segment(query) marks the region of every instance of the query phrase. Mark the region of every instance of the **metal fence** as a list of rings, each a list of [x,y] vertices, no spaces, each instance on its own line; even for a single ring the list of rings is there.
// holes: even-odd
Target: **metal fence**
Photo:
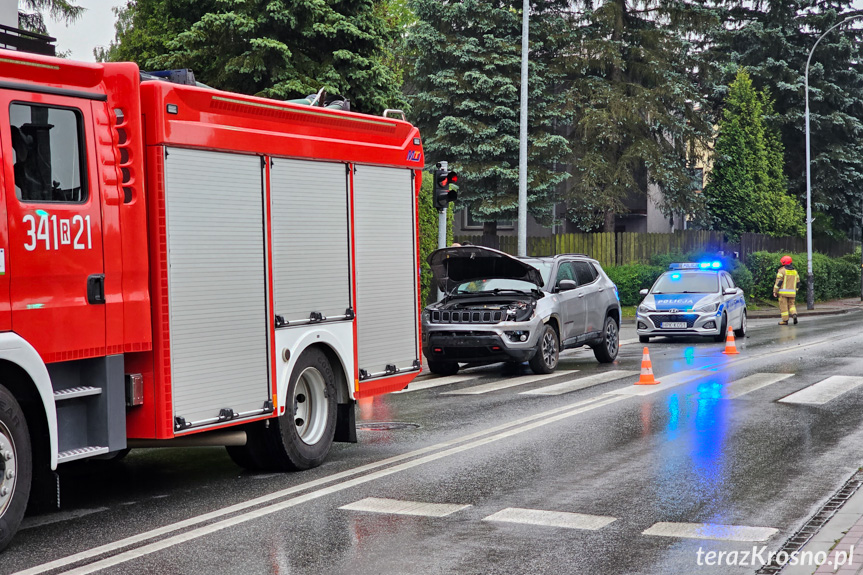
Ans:
[[[760,234],[743,234],[738,243],[726,243],[723,232],[686,230],[670,233],[579,233],[527,238],[527,255],[532,256],[545,256],[566,253],[581,253],[597,259],[603,266],[648,263],[653,254],[704,252],[723,252],[727,254],[737,252],[743,262],[748,254],[758,251],[801,253],[806,251],[806,239],[793,237],[773,237]],[[517,236],[499,236],[465,235],[455,237],[456,242],[492,247],[511,254],[517,254]],[[830,240],[825,238],[814,238],[813,243],[814,251],[834,257],[852,253],[860,242]]]

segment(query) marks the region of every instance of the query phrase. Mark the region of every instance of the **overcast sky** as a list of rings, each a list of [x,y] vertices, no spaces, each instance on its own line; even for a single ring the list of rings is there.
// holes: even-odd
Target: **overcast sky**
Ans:
[[[62,22],[53,22],[49,20],[48,27],[49,34],[57,38],[57,51],[72,50],[71,58],[87,61],[94,61],[93,48],[97,46],[107,46],[114,37],[114,22],[115,18],[111,8],[124,4],[124,0],[79,0],[77,4],[87,9],[81,19],[67,28]],[[855,8],[863,8],[863,0],[855,0],[853,4]]]

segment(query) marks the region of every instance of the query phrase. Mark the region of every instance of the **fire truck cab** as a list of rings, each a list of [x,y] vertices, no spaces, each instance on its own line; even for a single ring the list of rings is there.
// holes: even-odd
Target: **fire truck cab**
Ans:
[[[403,389],[420,371],[417,201],[424,159],[419,132],[402,117],[374,116],[259,98],[143,77],[132,63],[84,63],[0,49],[0,435],[0,550],[9,543],[24,513],[31,492],[61,464],[84,458],[122,453],[131,446],[224,444],[234,461],[248,468],[290,470],[320,465],[334,441],[355,441],[354,399]]]

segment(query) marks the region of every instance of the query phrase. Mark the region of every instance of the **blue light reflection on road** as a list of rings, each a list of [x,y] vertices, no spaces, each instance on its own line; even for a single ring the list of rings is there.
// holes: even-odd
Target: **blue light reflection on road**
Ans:
[[[660,463],[657,487],[661,505],[669,514],[686,513],[680,506],[684,493],[696,492],[698,504],[711,506],[722,501],[727,462],[724,451],[728,431],[731,403],[722,399],[722,394],[727,375],[711,372],[697,387],[693,394],[672,393],[665,401],[667,421],[661,435]],[[711,521],[720,521],[722,517],[712,516]]]

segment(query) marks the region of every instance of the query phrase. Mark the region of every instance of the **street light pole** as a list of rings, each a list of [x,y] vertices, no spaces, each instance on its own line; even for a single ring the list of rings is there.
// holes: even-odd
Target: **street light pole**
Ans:
[[[810,126],[810,119],[808,89],[808,72],[811,59],[815,49],[822,39],[830,32],[837,27],[863,15],[857,15],[848,17],[826,30],[816,41],[809,53],[806,64],[805,73],[805,139],[806,161],[806,219],[807,241],[807,309],[814,310],[814,281],[812,259],[812,225],[811,202],[811,177]]]
[[[519,184],[518,199],[517,244],[518,256],[523,257],[527,256],[527,243],[526,239],[527,219],[527,162],[528,84],[529,10],[530,5],[529,0],[523,0],[522,44],[521,61],[520,118],[519,151]]]

